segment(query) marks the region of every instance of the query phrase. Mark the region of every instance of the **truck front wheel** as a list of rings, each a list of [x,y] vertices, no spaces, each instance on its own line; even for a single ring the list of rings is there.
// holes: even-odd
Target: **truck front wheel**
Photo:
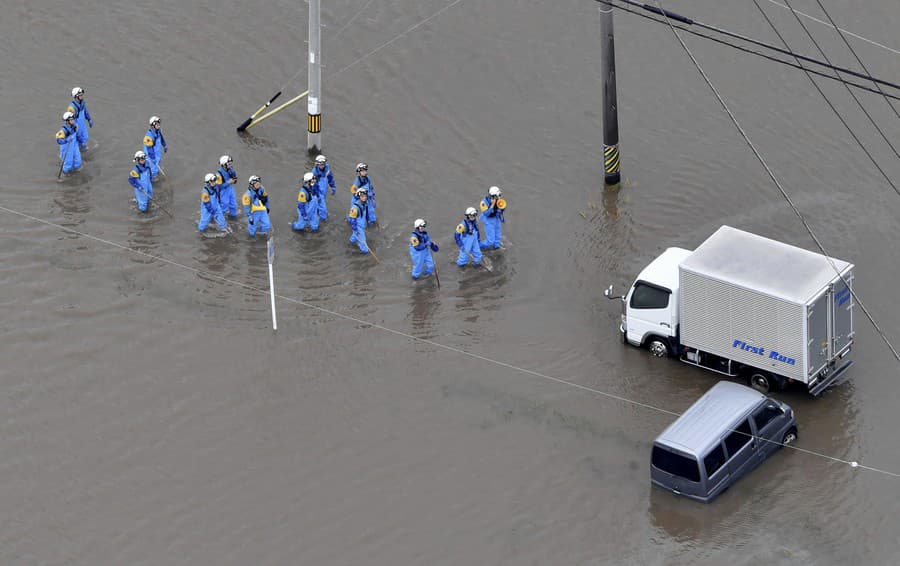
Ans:
[[[754,389],[762,393],[769,393],[773,385],[772,376],[767,373],[767,372],[755,370],[749,375],[748,381],[749,385]]]
[[[651,337],[647,342],[647,347],[651,354],[657,357],[663,358],[668,356],[669,352],[669,348],[667,343],[664,339],[656,337]]]

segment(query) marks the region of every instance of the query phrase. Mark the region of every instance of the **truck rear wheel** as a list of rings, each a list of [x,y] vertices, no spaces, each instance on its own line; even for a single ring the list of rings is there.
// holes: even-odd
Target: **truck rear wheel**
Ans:
[[[769,393],[774,385],[774,382],[771,375],[766,372],[758,370],[753,370],[748,377],[748,384],[754,389],[762,393]]]
[[[663,358],[669,356],[669,347],[667,341],[661,338],[655,337],[651,337],[647,342],[647,347],[651,354],[657,357]]]

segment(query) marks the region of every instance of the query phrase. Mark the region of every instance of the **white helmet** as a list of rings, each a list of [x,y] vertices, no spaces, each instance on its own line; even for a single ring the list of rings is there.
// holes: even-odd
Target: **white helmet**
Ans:
[[[420,218],[421,219],[416,219],[414,222],[414,229],[420,228],[420,227],[424,228],[426,226],[426,222],[425,220]]]
[[[138,150],[140,151],[135,152],[134,157],[134,161],[138,161],[140,159],[146,159],[146,155],[144,151]]]
[[[224,166],[233,161],[231,157],[227,155],[222,155],[219,159],[219,164],[223,166]]]
[[[211,173],[207,173],[204,179],[206,183],[214,182],[216,180],[216,176],[215,175]]]
[[[74,118],[74,114],[70,111],[66,111],[62,116],[62,120],[64,121],[68,121],[69,119]]]
[[[363,162],[359,162],[356,167],[356,171],[358,172],[362,170],[367,170],[368,168],[367,164]]]
[[[500,197],[502,193],[498,186],[491,186],[489,190],[489,196],[493,196]]]
[[[315,159],[315,161],[317,164],[322,163],[326,163],[327,161],[326,157],[324,155],[320,154]]]
[[[74,87],[72,90],[72,96],[74,97],[80,94],[84,94],[84,89],[80,87]]]
[[[364,195],[368,196],[368,188],[366,187],[361,187],[356,191],[355,195],[357,196]]]
[[[466,217],[467,216],[472,215],[476,215],[477,213],[476,209],[473,207],[468,207],[465,212]]]
[[[149,125],[151,125],[151,127],[154,123],[158,123],[160,122],[160,118],[159,117],[154,115],[149,118]]]
[[[313,182],[315,179],[315,175],[311,172],[306,172],[303,177],[303,183]]]
[[[261,182],[261,177],[257,175],[253,175],[249,177],[248,182],[251,185],[257,182]]]

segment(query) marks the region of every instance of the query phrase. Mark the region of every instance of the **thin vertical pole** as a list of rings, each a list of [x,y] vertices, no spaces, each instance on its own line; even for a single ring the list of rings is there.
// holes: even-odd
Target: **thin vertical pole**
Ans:
[[[308,140],[307,149],[311,152],[321,149],[322,88],[321,79],[321,53],[320,0],[309,0],[309,50],[308,85],[309,89],[308,102]]]
[[[601,29],[601,36],[603,44],[601,64],[603,87],[603,134],[605,185],[614,185],[620,183],[620,160],[618,144],[619,140],[618,128],[615,66],[614,35],[612,6],[599,6]]]
[[[267,242],[267,251],[268,267],[270,290],[270,297],[272,317],[272,323],[273,331],[277,330],[277,323],[275,305],[274,282],[274,274],[273,269],[275,246],[274,237],[271,234]]]

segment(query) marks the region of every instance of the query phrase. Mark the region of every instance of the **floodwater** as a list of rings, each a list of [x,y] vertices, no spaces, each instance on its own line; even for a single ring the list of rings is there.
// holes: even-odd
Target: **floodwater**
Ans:
[[[429,0],[340,0],[323,3],[324,152],[333,166],[340,193],[328,199],[332,217],[317,235],[291,233],[297,181],[309,166],[303,103],[238,138],[233,129],[296,73],[280,101],[306,89],[306,4],[184,1],[129,3],[6,2],[0,22],[0,113],[4,120],[0,144],[0,564],[30,564],[311,564],[896,564],[900,545],[898,361],[857,307],[855,364],[849,381],[816,401],[797,391],[780,394],[799,414],[801,450],[782,450],[711,505],[694,504],[649,486],[650,441],[673,419],[665,411],[681,411],[716,381],[712,374],[620,344],[617,305],[602,298],[606,284],[627,285],[642,266],[667,246],[694,247],[723,223],[812,249],[812,241],[667,28],[619,10],[615,13],[623,184],[616,192],[602,189],[598,18],[593,1]],[[898,195],[865,156],[802,72],[689,35],[687,43],[830,254],[855,263],[858,295],[892,343],[900,343]],[[196,231],[201,180],[223,152],[233,156],[240,179],[260,173],[271,196],[276,237],[277,334],[271,331],[265,241],[248,239],[243,221],[231,238],[203,239]],[[850,39],[872,74],[891,80],[900,75],[900,3],[851,1],[827,5],[840,25],[890,48]],[[493,271],[455,268],[451,233],[461,214],[496,183],[509,202],[505,250],[489,253]],[[155,196],[174,215],[137,213],[127,173],[151,114],[161,115],[169,149]],[[74,85],[84,86],[95,125],[82,172],[58,183],[54,133]],[[378,194],[380,225],[368,237],[380,261],[353,252],[344,220],[353,165],[367,160]],[[752,3],[706,1],[667,9],[766,41],[778,41]],[[891,179],[900,184],[900,163],[840,84],[820,79],[823,89]],[[439,244],[440,290],[432,279],[411,283],[406,239],[415,217],[424,217]],[[818,55],[789,13],[769,2],[760,3],[798,52]],[[900,144],[900,121],[880,96],[860,91],[860,100],[892,141]],[[835,64],[858,67],[832,30],[808,20],[807,25]],[[795,8],[825,19],[813,1],[796,1]],[[617,400],[545,376],[641,403]],[[877,471],[846,465],[852,459]]]

